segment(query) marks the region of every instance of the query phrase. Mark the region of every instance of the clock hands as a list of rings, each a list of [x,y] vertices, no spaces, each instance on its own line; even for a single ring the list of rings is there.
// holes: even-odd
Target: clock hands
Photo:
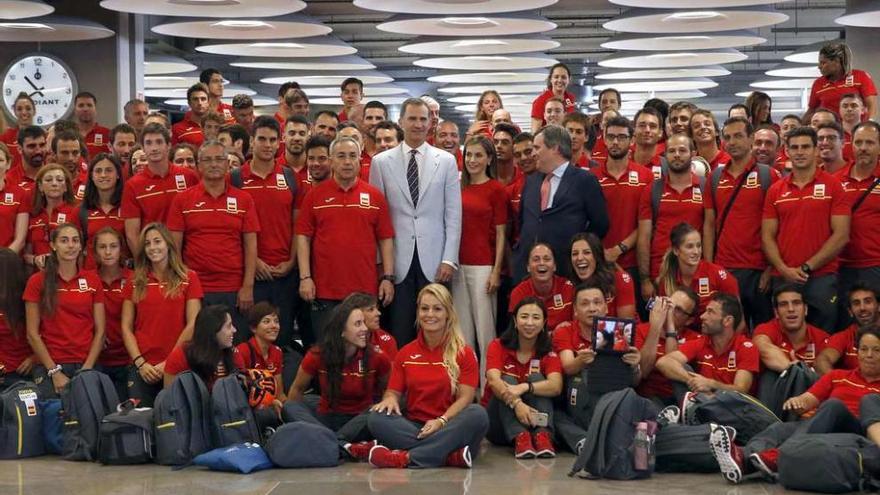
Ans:
[[[25,80],[30,84],[35,91],[29,94],[29,96],[34,96],[32,95],[38,94],[42,97],[46,97],[42,91],[46,87],[44,86],[39,88],[31,81],[29,77],[25,76]]]

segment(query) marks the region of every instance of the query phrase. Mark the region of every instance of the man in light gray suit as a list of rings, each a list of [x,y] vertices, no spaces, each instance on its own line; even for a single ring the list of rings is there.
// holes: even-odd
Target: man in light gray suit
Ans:
[[[419,291],[430,282],[449,284],[457,267],[461,232],[461,188],[455,157],[426,143],[431,122],[428,106],[421,99],[412,98],[403,102],[399,122],[404,131],[404,143],[374,156],[370,170],[370,182],[384,194],[388,203],[395,231],[394,248],[395,297],[391,305],[391,332],[401,347],[415,338],[416,300]]]

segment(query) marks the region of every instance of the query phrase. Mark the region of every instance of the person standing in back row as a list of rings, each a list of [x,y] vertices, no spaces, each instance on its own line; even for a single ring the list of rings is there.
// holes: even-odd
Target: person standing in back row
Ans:
[[[457,268],[461,230],[461,188],[455,157],[428,144],[427,139],[431,120],[427,104],[419,99],[408,99],[402,104],[400,124],[404,131],[404,142],[394,148],[376,155],[373,159],[370,172],[370,181],[387,199],[396,235],[394,245],[394,274],[391,281],[395,283],[395,297],[391,306],[391,333],[401,346],[415,338],[416,296],[422,288],[431,282],[450,283]]]

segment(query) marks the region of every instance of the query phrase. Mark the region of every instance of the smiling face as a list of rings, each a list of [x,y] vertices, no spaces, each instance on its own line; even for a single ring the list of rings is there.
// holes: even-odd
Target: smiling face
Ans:
[[[673,254],[677,257],[680,264],[688,266],[695,267],[699,264],[702,256],[702,246],[700,232],[693,231],[686,234],[679,245],[673,247]]]
[[[699,144],[710,144],[716,142],[717,136],[714,120],[708,116],[700,113],[692,116],[689,123],[693,139]]]
[[[499,162],[507,163],[513,159],[513,136],[506,132],[500,131],[495,133],[494,133],[492,138],[496,156]]]
[[[488,166],[490,162],[490,158],[482,145],[478,144],[472,144],[465,149],[464,162],[465,166],[472,179],[481,178],[485,175]]]
[[[588,242],[584,240],[578,240],[572,244],[571,251],[571,262],[575,273],[580,281],[584,281],[595,273],[596,265],[596,259]]]
[[[544,314],[539,306],[535,304],[524,304],[517,309],[515,320],[515,324],[520,342],[527,341],[531,342],[535,341],[544,328],[545,322],[545,318]]]
[[[532,141],[525,140],[512,145],[513,153],[512,153],[517,165],[524,174],[529,174],[535,171],[537,163],[536,160],[537,156],[534,152],[534,146]]]
[[[497,109],[501,108],[501,104],[499,100],[495,94],[491,93],[486,93],[482,98],[480,106],[481,113],[486,116],[492,116]]]
[[[370,306],[365,308],[360,308],[364,316],[364,320],[367,327],[371,331],[380,329],[380,320],[381,312],[377,304],[374,304]]]
[[[308,150],[306,156],[307,167],[309,177],[314,181],[320,182],[328,178],[331,172],[330,159],[330,154],[328,148],[319,146],[320,147],[314,147]]]
[[[668,118],[668,123],[673,133],[686,133],[690,125],[692,114],[691,110],[687,108],[679,108],[670,114]]]
[[[773,130],[767,129],[760,129],[754,133],[754,137],[752,145],[752,155],[758,163],[767,164],[773,164],[778,154],[779,142],[779,138]]]
[[[529,255],[528,266],[528,271],[534,282],[541,283],[546,283],[551,282],[556,271],[556,267],[553,253],[547,245],[537,245],[531,251]]]
[[[92,171],[91,178],[96,188],[100,192],[106,192],[114,190],[119,179],[119,177],[115,165],[109,160],[101,160],[94,165]]]
[[[854,290],[849,297],[849,311],[855,320],[859,327],[865,327],[876,323],[878,316],[878,302],[876,296],[872,291],[864,290]]]
[[[577,292],[575,296],[574,316],[582,328],[587,330],[593,327],[595,318],[599,318],[607,316],[608,311],[606,298],[602,291],[596,288],[589,288]]]
[[[365,319],[363,313],[360,309],[353,309],[349,315],[345,327],[342,333],[342,337],[346,344],[352,345],[358,349],[362,349],[366,347],[369,335],[369,331],[365,323]]]
[[[814,166],[814,160],[816,151],[816,147],[809,136],[795,136],[789,139],[787,147],[789,157],[792,163],[792,167],[796,169],[805,170],[809,169]]]
[[[274,313],[263,316],[254,329],[253,330],[254,335],[267,342],[275,342],[280,331],[280,321],[278,315]]]
[[[165,239],[157,229],[153,228],[146,232],[144,236],[144,242],[143,249],[149,261],[154,264],[162,264],[168,261],[169,255],[169,246]]]
[[[557,94],[562,94],[568,86],[570,81],[570,76],[568,70],[563,67],[555,67],[550,75],[550,86],[552,91]]]
[[[658,142],[661,136],[661,128],[659,120],[655,115],[647,113],[641,113],[635,124],[635,140],[638,145],[647,146],[653,146]]]
[[[545,105],[544,114],[544,119],[547,125],[561,125],[561,123],[565,113],[564,105],[560,102],[555,100],[548,100]]]
[[[835,129],[829,128],[822,128],[817,131],[817,135],[819,158],[826,162],[831,162],[844,159],[842,151],[843,141],[841,137]]]
[[[14,106],[14,113],[19,127],[21,127],[33,125],[33,120],[35,113],[35,108],[29,99],[21,98],[16,100]]]
[[[227,349],[233,347],[233,338],[236,331],[231,317],[227,312],[224,323],[216,334],[216,339],[218,344],[221,349]]]
[[[296,122],[287,122],[285,129],[285,145],[287,153],[296,156],[301,155],[304,151],[305,147],[310,135],[310,131],[307,125]]]
[[[459,150],[460,144],[460,139],[457,126],[453,122],[445,121],[438,126],[436,144],[442,149],[454,155]]]
[[[423,332],[432,333],[440,333],[445,332],[449,316],[448,311],[441,301],[432,294],[426,292],[422,294],[417,306],[417,317],[419,325]]]
[[[117,132],[114,137],[114,140],[112,144],[112,151],[120,160],[126,163],[129,162],[132,149],[136,146],[137,142],[136,135],[132,133],[121,132]]]

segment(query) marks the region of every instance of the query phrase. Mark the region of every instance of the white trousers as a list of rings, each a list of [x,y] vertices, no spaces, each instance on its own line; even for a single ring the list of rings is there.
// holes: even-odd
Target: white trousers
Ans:
[[[486,353],[489,345],[496,336],[497,301],[496,294],[486,294],[486,285],[492,270],[492,266],[474,265],[461,265],[453,278],[452,291],[454,305],[465,340],[479,355],[480,367],[480,384],[485,384]]]

